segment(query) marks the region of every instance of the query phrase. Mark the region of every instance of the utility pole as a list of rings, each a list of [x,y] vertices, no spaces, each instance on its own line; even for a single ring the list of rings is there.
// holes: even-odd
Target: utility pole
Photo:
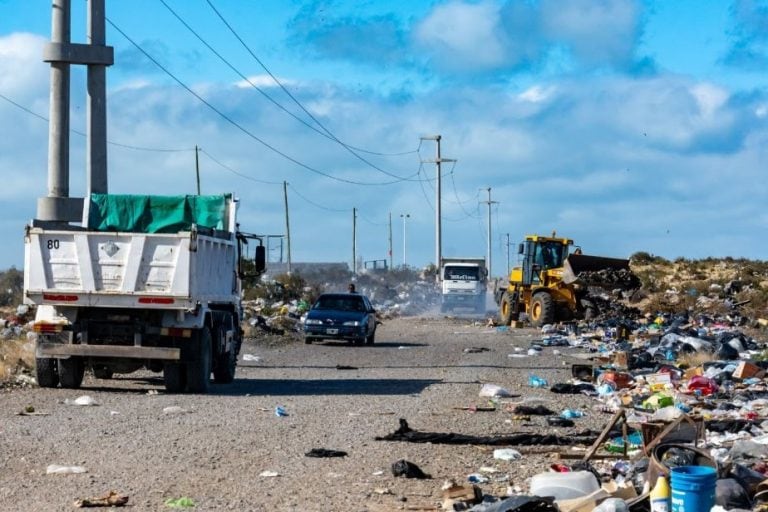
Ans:
[[[352,227],[353,225],[352,234],[352,263],[353,275],[357,275],[357,271],[356,248],[356,209],[354,206],[352,210],[353,216],[353,220]]]
[[[506,233],[506,274],[508,275],[510,271],[510,237],[509,233]]]
[[[201,193],[200,184],[200,179],[199,156],[199,148],[196,144],[195,149],[195,157],[196,171],[197,193],[198,197]]]
[[[283,183],[284,194],[285,216],[286,229],[287,247],[287,272],[289,276],[291,273],[291,255],[290,234],[289,211],[288,206],[287,183],[285,180]]]
[[[491,205],[499,203],[496,201],[491,201],[491,188],[489,187],[487,188],[488,196],[488,200],[482,202],[488,204],[488,227],[487,250],[487,261],[488,275],[490,279],[492,276],[492,258],[491,260],[492,252],[491,250],[492,246],[491,242],[492,240],[492,234],[491,230],[492,226],[491,219]]]
[[[403,223],[403,268],[407,267],[406,252],[406,219],[410,217],[410,214],[400,214],[401,219],[402,217]]]
[[[392,215],[389,211],[388,234],[388,241],[389,249],[388,253],[389,257],[389,268],[391,272],[393,265],[393,257],[392,234]]]
[[[435,221],[436,227],[435,240],[435,262],[436,268],[440,267],[442,256],[442,235],[441,212],[441,163],[446,162],[455,162],[455,159],[447,159],[441,157],[441,135],[435,135],[431,136],[424,136],[419,139],[424,140],[432,140],[436,141],[436,158],[433,160],[426,160],[425,163],[436,163],[436,176],[435,191],[436,195],[435,202]],[[440,273],[436,272],[436,279],[440,281]]]

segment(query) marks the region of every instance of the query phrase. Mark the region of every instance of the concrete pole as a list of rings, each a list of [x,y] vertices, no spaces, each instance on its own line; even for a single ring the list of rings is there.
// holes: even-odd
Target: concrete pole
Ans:
[[[403,221],[403,267],[405,268],[407,267],[406,246],[406,219],[411,216],[408,214],[399,214]]]
[[[392,215],[389,211],[388,233],[389,255],[389,268],[391,272],[393,265],[393,255],[392,232]]]
[[[287,186],[287,182],[285,181],[283,182],[284,194],[285,218],[286,230],[286,238],[287,244],[286,248],[287,256],[287,272],[289,276],[291,273],[291,248],[290,231],[289,214],[288,203]]]
[[[106,97],[106,65],[90,63],[87,67],[87,86],[88,92],[87,115],[87,193],[108,193],[107,166],[107,120]],[[105,46],[105,0],[88,0],[88,43],[95,46]]]
[[[354,206],[352,211],[353,215],[352,244],[352,263],[353,275],[357,275],[356,249],[356,209]]]
[[[436,278],[439,283],[440,279],[440,274],[439,270],[441,265],[442,249],[442,235],[441,212],[441,136],[437,134],[436,139],[436,196],[435,204],[436,222],[436,234],[435,265],[438,270],[436,274]]]
[[[69,197],[69,144],[70,122],[69,110],[70,100],[70,64],[66,62],[51,62],[50,81],[50,108],[48,160],[48,197],[57,198]],[[52,0],[52,20],[51,43],[66,45],[71,42],[71,11],[70,0]],[[38,217],[48,220],[65,220],[51,217],[55,216],[55,212],[38,212]]]

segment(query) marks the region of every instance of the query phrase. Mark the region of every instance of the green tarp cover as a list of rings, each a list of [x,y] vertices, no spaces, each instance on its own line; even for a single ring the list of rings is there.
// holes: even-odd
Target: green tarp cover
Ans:
[[[195,195],[177,196],[127,195],[101,194],[91,194],[87,226],[89,230],[149,233],[172,233],[190,230],[193,224],[203,227],[223,230],[227,228],[227,204],[232,195],[215,195],[199,196]]]

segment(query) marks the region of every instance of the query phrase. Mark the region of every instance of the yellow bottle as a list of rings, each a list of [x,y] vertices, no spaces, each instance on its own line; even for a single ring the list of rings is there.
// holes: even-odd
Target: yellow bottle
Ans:
[[[659,475],[655,485],[649,496],[650,498],[651,512],[670,512],[671,508],[671,492],[665,475]]]

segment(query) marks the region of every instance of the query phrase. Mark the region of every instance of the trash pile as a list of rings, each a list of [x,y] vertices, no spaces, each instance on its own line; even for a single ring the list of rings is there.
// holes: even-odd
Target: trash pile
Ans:
[[[472,412],[501,410],[510,413],[510,421],[530,421],[531,416],[542,416],[551,428],[574,427],[582,415],[595,412],[613,415],[602,432],[584,431],[560,435],[545,432],[483,437],[450,432],[421,432],[411,429],[404,418],[395,432],[375,438],[381,441],[462,444],[511,447],[547,446],[560,461],[529,479],[527,489],[511,485],[504,496],[483,493],[482,484],[509,481],[510,476],[491,471],[469,475],[465,484],[449,481],[443,485],[443,510],[496,511],[558,511],[562,512],[768,510],[768,344],[747,334],[740,319],[721,315],[624,315],[590,323],[575,323],[543,326],[528,348],[516,347],[521,353],[509,357],[531,357],[539,355],[545,347],[582,361],[571,365],[571,379],[553,383],[531,372],[527,385],[557,394],[581,394],[594,398],[593,412],[569,408],[559,412],[527,400],[511,409],[503,398],[519,396],[495,384],[483,384],[479,396],[489,398],[490,408],[474,408]]]

